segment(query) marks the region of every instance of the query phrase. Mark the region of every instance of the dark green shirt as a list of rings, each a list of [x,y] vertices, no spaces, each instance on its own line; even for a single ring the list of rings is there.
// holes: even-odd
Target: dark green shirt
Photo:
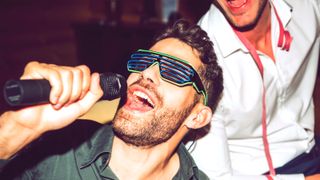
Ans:
[[[83,179],[87,180],[100,179],[118,179],[108,165],[109,163],[114,134],[110,125],[102,125],[88,121],[75,121],[77,122],[61,130],[55,131],[48,133],[32,144],[17,156],[10,161],[2,170],[0,174],[0,179],[28,179],[32,180],[36,179],[51,180],[49,179],[60,180],[78,180]],[[180,166],[179,170],[173,179],[176,180],[203,179],[208,179],[208,177],[198,169],[190,155],[183,144],[180,144],[177,150],[180,161]]]

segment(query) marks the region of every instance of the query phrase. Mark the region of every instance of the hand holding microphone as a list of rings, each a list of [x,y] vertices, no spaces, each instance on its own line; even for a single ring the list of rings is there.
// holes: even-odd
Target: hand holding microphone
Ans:
[[[39,80],[7,80],[3,88],[4,98],[10,106],[27,106],[40,104],[49,102],[49,98],[51,86],[48,80],[41,79]],[[100,85],[102,89],[103,93],[102,100],[112,100],[120,97],[125,95],[126,91],[126,80],[122,75],[108,72],[100,74]]]
[[[91,74],[89,67],[83,65],[74,67],[41,63],[34,61],[27,64],[21,77],[22,80],[18,80],[8,81],[4,88],[4,93],[6,101],[12,106],[19,106],[18,110],[8,112],[13,116],[12,120],[23,126],[43,132],[50,130],[59,129],[71,123],[89,111],[96,102],[101,99],[114,99],[126,93],[126,80],[119,74],[106,73],[102,74],[94,73]]]
[[[33,61],[27,64],[21,77],[22,80],[18,80],[8,81],[4,88],[4,95],[7,102],[12,106],[18,106],[22,107],[16,110],[7,111],[0,115],[1,124],[0,129],[0,136],[5,140],[11,139],[10,141],[0,142],[0,144],[6,144],[5,150],[0,153],[0,158],[8,158],[20,150],[24,146],[48,131],[60,129],[70,124],[87,112],[99,99],[111,99],[116,98],[126,93],[126,82],[123,77],[117,74],[104,73],[104,74],[91,73],[87,66],[83,66],[72,67],[41,63]]]
[[[41,104],[49,102],[50,97],[51,86],[49,81],[45,79],[27,79],[23,80],[10,80],[5,83],[3,90],[4,98],[10,106],[21,106],[19,107]],[[100,87],[102,88],[103,94],[101,99],[106,100],[112,100],[120,97],[126,94],[126,80],[122,75],[109,72],[100,74]],[[79,89],[84,88],[80,91],[85,92],[86,90],[86,82],[89,79],[83,76],[87,76],[88,69],[82,65],[78,67],[82,73],[83,80],[79,79],[79,77],[74,77],[70,78],[74,81],[85,84],[78,88],[70,87],[78,83],[73,81],[72,85],[69,83],[58,83],[61,85],[66,87],[60,88],[64,91],[69,91],[69,95],[62,92],[61,95],[66,94],[71,97],[72,95],[75,96],[74,100],[80,98]],[[63,80],[62,74],[68,74],[59,72],[61,68],[71,72],[74,71],[72,67],[61,67],[53,65],[39,64],[32,62],[27,65],[25,72],[31,71],[26,69],[29,67],[34,65],[29,65],[30,64],[35,64],[40,67],[42,66],[49,69],[47,71],[49,75],[51,70],[54,69],[51,73]],[[73,75],[78,73],[68,73]],[[73,90],[70,88],[78,89],[79,90]]]

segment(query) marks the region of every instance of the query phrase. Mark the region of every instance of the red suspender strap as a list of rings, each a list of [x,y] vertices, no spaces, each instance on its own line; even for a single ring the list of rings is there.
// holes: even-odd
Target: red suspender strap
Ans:
[[[273,180],[272,176],[270,175],[268,175],[266,176],[268,180]]]
[[[234,31],[239,38],[249,51],[259,70],[262,80],[263,87],[262,98],[262,136],[264,148],[265,153],[267,161],[269,168],[270,175],[267,176],[268,179],[273,178],[270,176],[274,176],[276,174],[273,165],[271,155],[270,153],[268,140],[267,135],[267,131],[266,112],[266,90],[264,85],[263,66],[260,58],[256,50],[252,44],[239,32],[235,30]]]
[[[283,49],[281,50],[284,50],[289,51],[291,43],[293,38],[292,37],[288,31],[284,30],[284,27],[277,12],[275,7],[274,6],[270,0],[270,3],[274,10],[277,20],[279,24],[279,29],[280,27],[279,31],[280,31],[278,42],[278,45],[277,46],[281,48]]]
[[[264,85],[263,66],[260,58],[254,46],[239,32],[234,29],[234,31],[238,37],[245,46],[249,51],[259,70],[262,80],[263,87],[262,98],[262,136],[265,154],[269,168],[269,175],[265,176],[269,179],[267,180],[273,180],[272,176],[275,176],[276,174],[273,164],[270,152],[268,140],[267,136],[267,132],[266,111],[266,90]],[[285,30],[283,25],[277,12],[274,6],[271,1],[269,1],[274,10],[277,20],[279,24],[279,30],[280,32],[278,41],[278,45],[282,50],[289,51],[291,43],[293,39],[289,32]]]

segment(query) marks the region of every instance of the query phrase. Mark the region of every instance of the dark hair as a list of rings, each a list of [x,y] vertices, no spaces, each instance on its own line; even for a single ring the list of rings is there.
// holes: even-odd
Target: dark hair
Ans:
[[[207,92],[208,96],[208,106],[214,110],[217,103],[220,98],[221,93],[223,89],[223,83],[222,70],[218,64],[216,55],[214,51],[213,44],[210,40],[206,32],[200,28],[200,26],[194,24],[190,24],[187,20],[178,20],[172,25],[167,28],[163,33],[158,36],[155,40],[157,42],[163,39],[170,38],[175,38],[189,45],[194,49],[198,51],[199,57],[202,61],[203,65],[198,71],[200,77]]]

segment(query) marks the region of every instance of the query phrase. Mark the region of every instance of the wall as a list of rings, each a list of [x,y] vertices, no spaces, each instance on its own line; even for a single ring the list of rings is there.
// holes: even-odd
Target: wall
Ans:
[[[59,64],[72,65],[77,64],[76,51],[74,43],[74,38],[72,28],[72,23],[79,21],[83,21],[91,18],[92,14],[89,0],[67,0],[69,1],[59,0],[52,1],[46,0],[6,0],[0,2],[0,67],[1,77],[0,79],[1,87],[5,80],[19,77],[22,73],[24,65],[31,60],[35,60]]]

